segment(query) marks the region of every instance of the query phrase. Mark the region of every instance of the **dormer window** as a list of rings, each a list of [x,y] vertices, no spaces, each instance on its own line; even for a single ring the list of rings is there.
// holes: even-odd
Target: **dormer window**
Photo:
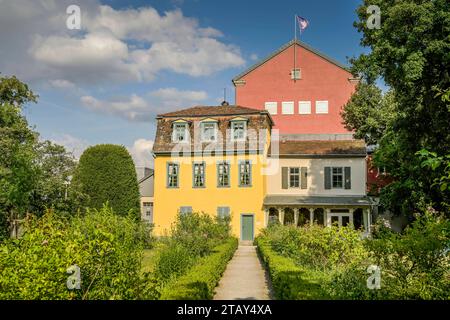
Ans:
[[[203,120],[201,124],[201,138],[202,142],[213,142],[217,140],[217,121],[215,120]]]
[[[177,143],[188,142],[188,123],[184,121],[179,121],[181,122],[174,122],[173,126],[172,141]]]
[[[233,141],[245,141],[247,132],[247,121],[243,119],[237,119],[231,121],[231,136]]]

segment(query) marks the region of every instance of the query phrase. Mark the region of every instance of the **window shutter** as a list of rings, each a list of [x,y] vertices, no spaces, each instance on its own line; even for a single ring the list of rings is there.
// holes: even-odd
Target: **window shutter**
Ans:
[[[345,187],[345,189],[351,189],[351,167],[345,167],[344,170]]]
[[[327,189],[331,189],[331,167],[325,167],[324,174],[324,188]]]
[[[282,189],[288,189],[288,167],[282,167]]]
[[[307,167],[301,167],[301,189],[307,189]]]

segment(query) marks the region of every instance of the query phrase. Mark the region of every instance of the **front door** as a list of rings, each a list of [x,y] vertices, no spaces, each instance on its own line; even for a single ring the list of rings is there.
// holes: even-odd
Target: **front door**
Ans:
[[[241,240],[246,241],[253,241],[254,233],[254,216],[250,214],[245,214],[241,215]]]

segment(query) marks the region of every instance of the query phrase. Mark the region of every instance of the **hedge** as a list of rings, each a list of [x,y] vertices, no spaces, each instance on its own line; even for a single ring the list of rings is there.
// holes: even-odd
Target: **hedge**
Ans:
[[[322,287],[322,283],[326,281],[324,273],[296,265],[292,259],[280,255],[273,251],[268,241],[262,238],[258,238],[254,241],[256,242],[259,254],[268,269],[273,289],[276,299],[283,300],[302,300],[325,299],[329,299],[329,297]]]
[[[214,293],[214,289],[217,285],[229,261],[233,256],[238,245],[238,241],[236,238],[232,238],[225,243],[216,247],[211,254],[200,259],[187,273],[166,286],[161,293],[160,300],[203,300],[212,299]]]
[[[108,202],[110,207],[119,215],[126,216],[132,209],[138,219],[140,216],[140,199],[139,188],[134,163],[128,151],[124,146],[107,144],[103,144],[90,147],[85,150],[81,156],[73,177],[71,187],[76,189],[89,198],[84,205],[91,208],[101,209],[104,203]]]

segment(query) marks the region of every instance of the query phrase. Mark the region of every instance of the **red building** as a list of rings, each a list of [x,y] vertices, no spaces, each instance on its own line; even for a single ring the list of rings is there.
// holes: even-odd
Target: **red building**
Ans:
[[[234,78],[236,104],[259,109],[266,109],[271,113],[275,123],[275,129],[279,129],[281,134],[338,134],[349,133],[343,126],[340,114],[342,108],[354,91],[357,81],[343,65],[299,41],[291,41],[266,58],[251,67]]]

